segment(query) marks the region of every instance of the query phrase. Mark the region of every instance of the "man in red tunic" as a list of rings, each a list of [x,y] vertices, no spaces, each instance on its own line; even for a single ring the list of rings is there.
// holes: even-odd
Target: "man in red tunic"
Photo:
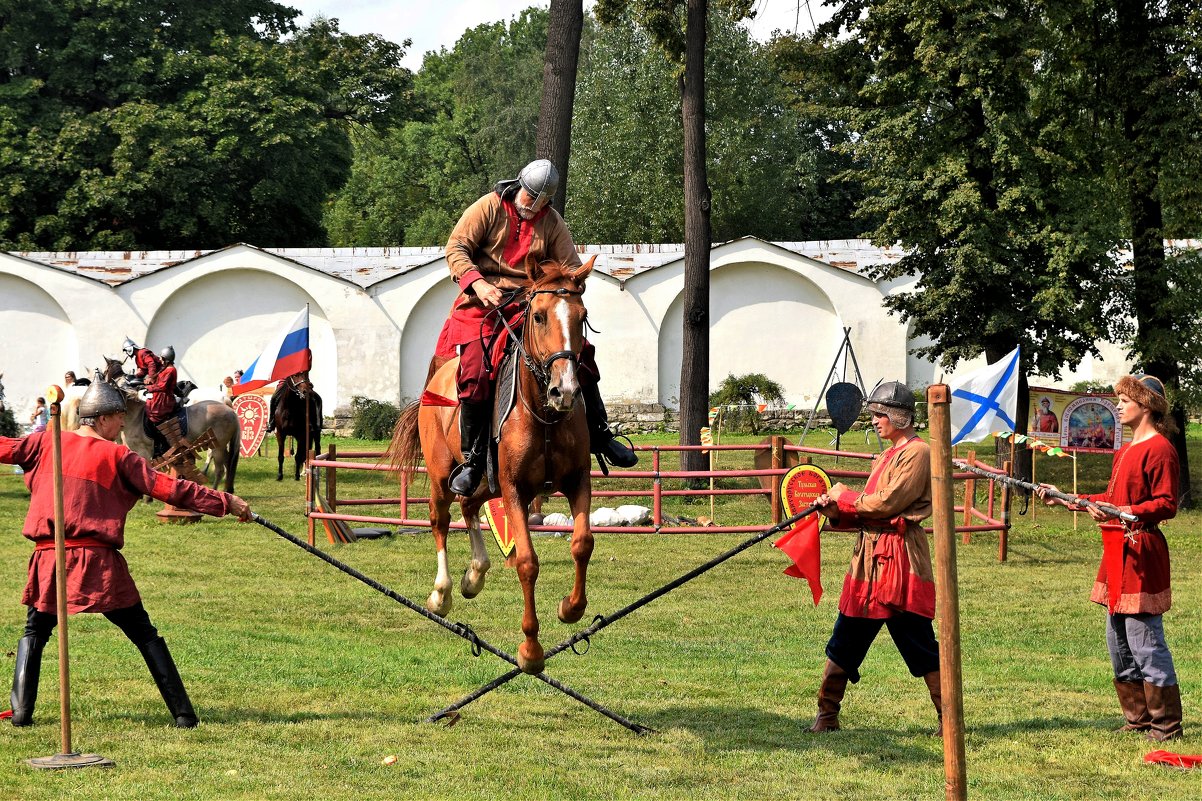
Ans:
[[[97,377],[79,402],[80,429],[61,435],[68,613],[100,612],[120,628],[141,653],[177,727],[193,727],[199,722],[166,644],[151,622],[121,552],[126,514],[146,494],[175,506],[216,516],[232,513],[244,522],[250,519],[250,506],[241,498],[154,471],[149,463],[116,441],[125,422],[125,400],[119,391]],[[55,507],[51,432],[19,438],[0,437],[0,463],[21,465],[32,497],[22,533],[35,544],[22,601],[29,607],[24,635],[18,643],[11,700],[13,726],[32,725],[43,650],[58,619],[55,579],[54,518]]]
[[[876,432],[892,445],[877,457],[863,492],[855,492],[839,482],[817,501],[825,506],[823,511],[839,528],[860,528],[839,603],[839,613],[826,650],[827,660],[818,697],[818,715],[810,732],[828,732],[840,729],[838,715],[848,682],[859,682],[859,669],[881,627],[886,626],[913,676],[923,678],[937,713],[936,735],[942,735],[941,677],[938,646],[932,624],[935,611],[935,588],[928,541],[921,522],[932,513],[929,446],[916,435],[913,425],[915,405],[912,391],[900,382],[887,382],[874,389],[867,402]]]
[[[462,290],[439,337],[435,359],[446,360],[458,355],[460,360],[457,375],[460,409],[461,447],[466,461],[452,475],[450,489],[458,495],[472,495],[483,473],[491,419],[492,382],[487,344],[502,326],[500,315],[512,325],[522,310],[520,291],[529,283],[524,266],[528,257],[556,261],[575,269],[582,265],[567,224],[549,204],[560,182],[556,168],[545,158],[527,164],[516,179],[499,181],[493,191],[477,200],[461,216],[446,245],[446,257],[452,277]],[[579,357],[579,379],[590,431],[591,447],[605,470],[605,460],[622,468],[636,465],[637,455],[613,437],[598,387],[599,374],[592,345],[586,342]]]
[[[1161,381],[1153,376],[1125,376],[1115,385],[1120,421],[1131,430],[1131,437],[1115,456],[1110,480],[1105,492],[1082,497],[1135,515],[1140,520],[1121,529],[1115,516],[1091,507],[1085,510],[1103,525],[1103,559],[1089,599],[1108,608],[1107,644],[1114,672],[1114,684],[1126,721],[1118,731],[1139,731],[1155,742],[1179,738],[1183,735],[1180,692],[1171,653],[1165,640],[1162,615],[1171,607],[1170,562],[1167,542],[1158,524],[1177,515],[1179,464],[1175,448],[1168,439],[1176,430]],[[1041,494],[1047,504],[1082,510],[1070,503]]]

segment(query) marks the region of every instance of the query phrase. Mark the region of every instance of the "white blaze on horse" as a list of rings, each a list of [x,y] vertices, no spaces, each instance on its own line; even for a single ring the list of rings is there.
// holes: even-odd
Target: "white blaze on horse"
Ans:
[[[586,310],[581,296],[594,263],[592,259],[576,270],[555,262],[527,263],[526,307],[517,352],[516,401],[499,435],[496,464],[499,493],[491,493],[485,478],[471,497],[456,496],[448,489],[452,470],[463,458],[457,407],[409,404],[399,419],[389,451],[394,466],[409,471],[424,457],[430,482],[430,513],[438,560],[434,587],[425,606],[443,617],[451,610],[451,583],[446,548],[451,502],[458,498],[471,541],[472,557],[459,586],[464,598],[474,598],[482,589],[490,563],[480,527],[479,512],[485,502],[498,494],[504,499],[508,524],[516,542],[514,562],[525,599],[521,628],[526,638],[517,651],[519,667],[526,673],[542,672],[545,654],[538,640],[539,625],[535,609],[535,585],[540,570],[527,525],[526,508],[545,487],[563,492],[568,500],[574,522],[570,546],[576,572],[571,593],[562,599],[557,609],[560,621],[571,624],[582,618],[586,605],[586,574],[593,547],[589,518],[591,499],[591,458],[585,410],[578,400],[577,361],[583,346]],[[429,393],[447,398],[456,398],[457,357],[438,367],[426,386]]]

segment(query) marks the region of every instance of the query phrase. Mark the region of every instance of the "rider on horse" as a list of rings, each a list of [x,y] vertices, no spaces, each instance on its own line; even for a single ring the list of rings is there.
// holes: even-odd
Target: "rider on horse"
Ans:
[[[163,366],[161,359],[148,348],[140,347],[127,337],[124,342],[122,348],[127,360],[132,357],[136,369],[131,378],[131,384],[140,385],[148,381],[153,381]]]
[[[446,247],[446,257],[452,276],[462,290],[438,339],[436,358],[447,359],[459,355],[457,378],[461,447],[465,461],[450,480],[451,491],[466,497],[474,492],[484,471],[492,410],[491,361],[496,354],[485,353],[495,331],[501,327],[500,314],[512,324],[522,309],[520,291],[528,282],[524,266],[528,258],[557,261],[575,269],[582,265],[568,227],[559,213],[548,205],[559,184],[559,174],[550,160],[540,159],[527,164],[516,179],[504,180],[466,209],[454,229]],[[592,345],[586,342],[579,357],[579,379],[590,433],[591,449],[605,466],[605,459],[622,468],[637,464],[636,454],[612,436],[597,384],[599,376]]]
[[[177,371],[174,365],[175,355],[173,346],[168,346],[160,354],[162,368],[150,379],[143,389],[150,394],[146,404],[145,413],[147,423],[145,429],[155,441],[155,455],[162,455],[170,446],[168,439],[157,429],[159,424],[171,418],[178,409],[176,393]]]

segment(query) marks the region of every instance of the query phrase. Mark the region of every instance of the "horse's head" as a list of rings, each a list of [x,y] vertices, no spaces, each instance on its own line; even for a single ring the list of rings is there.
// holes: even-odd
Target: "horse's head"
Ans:
[[[308,397],[313,390],[313,384],[309,379],[307,373],[301,372],[289,376],[287,380],[287,384],[291,391],[295,393],[302,398]]]
[[[595,256],[576,270],[554,261],[538,263],[530,259],[526,266],[531,285],[529,295],[529,308],[526,316],[524,340],[527,353],[541,370],[546,384],[546,406],[554,411],[565,412],[571,410],[578,390],[577,361],[583,345],[587,312],[582,298],[586,280],[593,268]]]

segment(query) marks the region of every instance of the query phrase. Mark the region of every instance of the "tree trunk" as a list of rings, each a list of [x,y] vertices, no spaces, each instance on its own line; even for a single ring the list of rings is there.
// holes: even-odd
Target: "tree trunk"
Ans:
[[[548,38],[545,52],[542,95],[536,141],[537,158],[548,158],[559,171],[561,178],[559,186],[551,202],[552,206],[562,215],[565,209],[572,118],[581,34],[583,23],[583,0],[550,0]]]
[[[705,123],[705,67],[707,0],[688,0],[684,75],[681,81],[682,114],[684,145],[685,258],[684,276],[682,360],[680,387],[680,444],[700,445],[700,430],[707,422],[709,386],[709,273],[711,240],[710,217],[710,192],[707,181]],[[707,457],[699,452],[689,452],[682,461],[686,470],[706,470]]]
[[[1138,328],[1133,349],[1144,372],[1160,379],[1166,388],[1178,389],[1180,385],[1180,369],[1176,355],[1163,346],[1157,346],[1155,332],[1173,331],[1176,322],[1164,310],[1160,300],[1173,292],[1166,263],[1163,208],[1159,192],[1162,148],[1145,140],[1156,105],[1167,102],[1150,92],[1135,91],[1124,94],[1121,103],[1121,126],[1129,159],[1125,173],[1133,253],[1133,279],[1132,300]],[[1124,62],[1135,59],[1158,78],[1164,77],[1163,55],[1154,30],[1156,24],[1141,1],[1117,2],[1117,21],[1127,57]],[[1178,455],[1180,470],[1180,506],[1191,507],[1189,463],[1185,437],[1185,409],[1178,404],[1170,410],[1179,431],[1171,438]]]

